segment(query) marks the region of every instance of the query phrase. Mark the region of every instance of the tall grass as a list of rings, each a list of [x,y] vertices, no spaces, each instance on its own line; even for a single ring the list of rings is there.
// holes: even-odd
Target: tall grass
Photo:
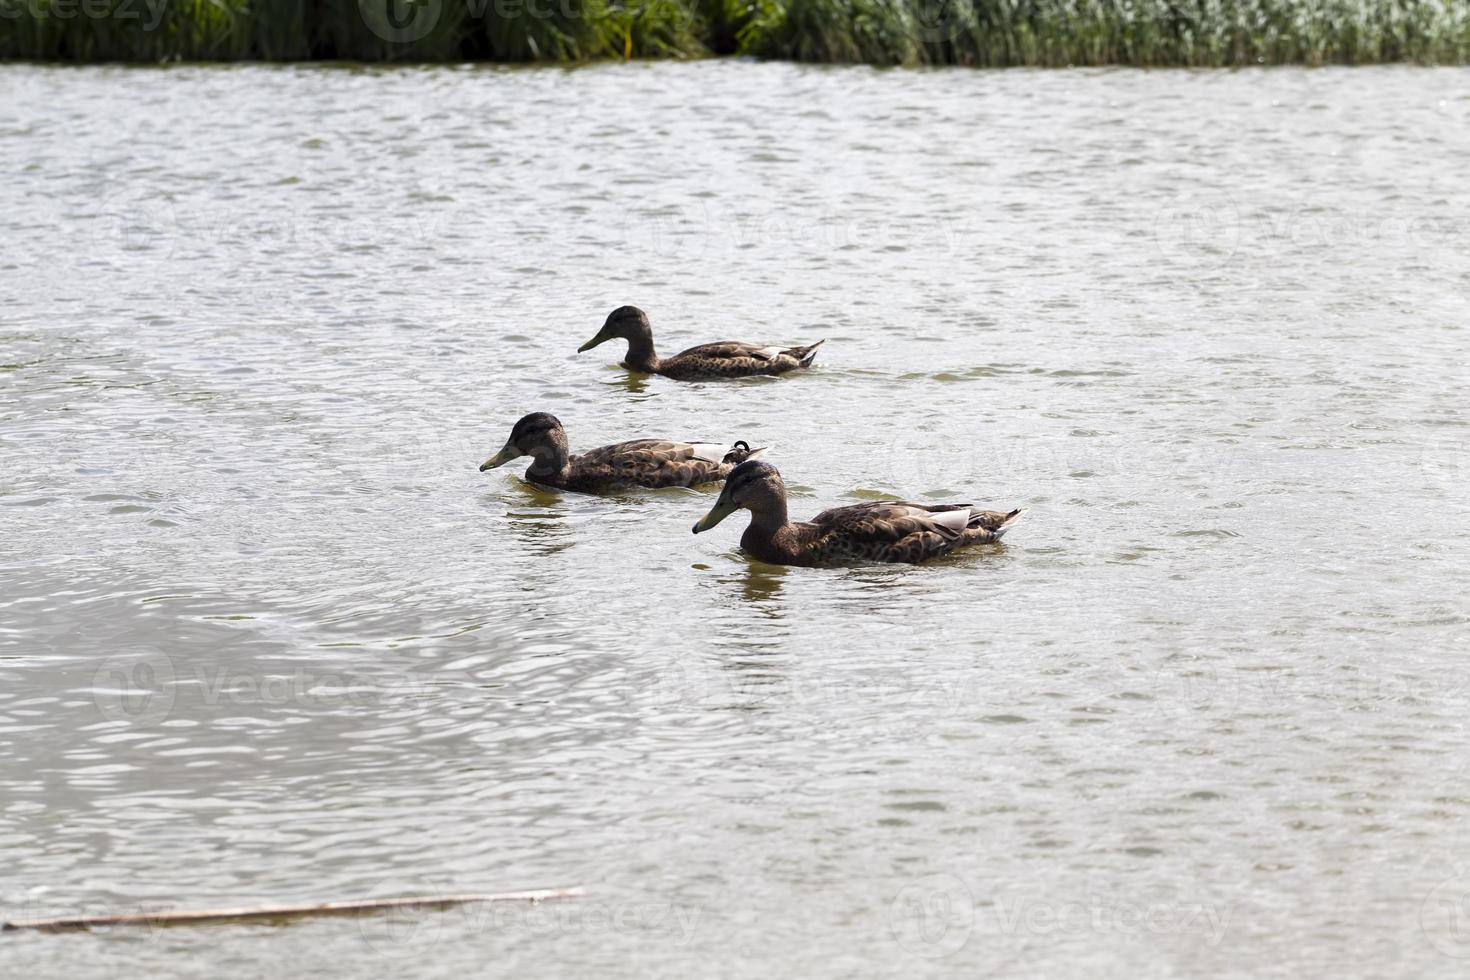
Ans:
[[[767,0],[747,29],[745,50],[762,56],[807,61],[861,61],[880,64],[951,64],[981,66],[1049,66],[1118,64],[1148,66],[1235,66],[1253,64],[1351,64],[1401,61],[1463,63],[1470,59],[1470,0]]]
[[[1222,66],[1283,63],[1470,62],[1470,0],[0,0],[0,58],[83,61],[266,60],[328,59],[429,61],[472,60],[568,62],[609,58],[737,54],[815,62],[860,62],[883,65],[1059,66],[1064,65]]]
[[[697,9],[685,0],[416,0],[356,0],[0,0],[0,58],[79,61],[268,60],[335,59],[370,61],[578,61],[617,57],[682,57],[707,53],[697,31],[701,21]]]

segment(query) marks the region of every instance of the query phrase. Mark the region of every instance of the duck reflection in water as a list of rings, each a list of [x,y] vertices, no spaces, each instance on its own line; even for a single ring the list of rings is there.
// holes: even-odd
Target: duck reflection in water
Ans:
[[[742,588],[743,598],[752,602],[765,604],[780,598],[786,577],[791,573],[787,566],[771,564],[755,560],[746,560],[743,574],[738,578]],[[779,606],[769,606],[761,609],[765,615],[774,619],[784,618],[784,609]]]
[[[511,504],[505,515],[509,526],[528,547],[540,556],[551,555],[571,547],[575,542],[575,537],[567,524],[561,506],[564,502],[562,493],[529,482],[513,481],[496,493],[497,502]]]
[[[651,375],[629,369],[621,377],[617,377],[604,383],[609,386],[623,389],[633,395],[643,395],[647,390]]]

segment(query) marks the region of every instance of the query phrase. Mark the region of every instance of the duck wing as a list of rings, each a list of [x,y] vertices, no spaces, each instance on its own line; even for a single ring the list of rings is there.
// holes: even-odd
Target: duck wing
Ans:
[[[811,522],[832,531],[862,535],[879,540],[898,540],[917,532],[928,531],[957,539],[962,534],[968,519],[969,505],[926,505],[894,500],[863,503],[830,509],[817,515]]]
[[[691,348],[660,362],[658,370],[664,375],[678,379],[689,380],[783,374],[798,368],[809,366],[814,358],[817,344],[801,347],[765,346],[735,341],[723,341]]]
[[[680,352],[676,357],[681,358],[700,358],[714,360],[738,360],[747,358],[765,362],[772,362],[787,349],[779,346],[764,346],[736,341],[721,341],[700,345]]]
[[[649,439],[627,441],[593,449],[573,459],[573,468],[608,479],[648,487],[691,486],[723,479],[732,467],[723,460],[732,450],[722,445]]]
[[[817,527],[832,556],[896,562],[917,562],[946,553],[961,545],[997,539],[1005,531],[984,530],[984,537],[977,534],[989,522],[1000,528],[1008,515],[981,510],[968,503],[933,505],[891,500],[852,505],[824,511],[809,522]],[[993,516],[1001,519],[995,522],[989,520]]]

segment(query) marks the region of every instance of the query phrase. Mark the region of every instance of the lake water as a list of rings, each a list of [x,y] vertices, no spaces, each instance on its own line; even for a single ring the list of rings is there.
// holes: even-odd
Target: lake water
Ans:
[[[6,918],[584,885],[584,901],[251,926],[0,936],[0,973],[29,977],[475,975],[1462,976],[1470,963],[1470,588],[1466,376],[1470,275],[1470,71],[1456,70],[909,72],[710,61],[578,69],[0,66],[0,541],[0,912]],[[793,518],[877,494],[1032,509],[1004,543],[920,568],[773,569],[739,555],[740,518],[692,537],[712,492],[678,490],[602,499],[532,490],[514,468],[478,473],[519,415],[536,409],[559,415],[576,450],[636,436],[766,444],[792,489]],[[574,353],[623,302],[647,309],[663,352],[714,339],[826,343],[815,371],[779,380],[689,385],[622,372],[615,345]]]

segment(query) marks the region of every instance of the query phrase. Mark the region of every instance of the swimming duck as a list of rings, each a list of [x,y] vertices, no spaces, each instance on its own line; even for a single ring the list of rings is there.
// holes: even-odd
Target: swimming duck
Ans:
[[[762,459],[740,462],[731,472],[714,507],[692,528],[695,534],[711,529],[740,507],[751,511],[752,518],[740,541],[743,551],[762,561],[783,565],[816,566],[847,560],[918,563],[967,546],[998,541],[1026,512],[1021,509],[1003,512],[982,510],[968,503],[935,505],[896,501],[862,503],[823,511],[809,522],[788,521],[785,484],[776,468]]]
[[[634,306],[622,306],[611,313],[596,336],[579,348],[577,352],[584,352],[616,337],[628,341],[628,350],[622,363],[627,369],[652,374],[659,374],[678,380],[694,380],[783,374],[796,369],[810,366],[822,341],[806,346],[789,347],[763,346],[735,341],[726,341],[696,346],[669,358],[660,358],[655,352],[650,323],[646,314]]]
[[[503,449],[479,467],[481,473],[527,455],[535,458],[525,475],[527,480],[554,488],[592,494],[616,492],[633,486],[654,488],[678,486],[686,487],[719,481],[728,475],[735,465],[763,452],[763,448],[752,449],[744,440],[727,449],[720,445],[646,439],[629,441],[594,449],[579,455],[569,454],[567,438],[559,420],[550,414],[538,412],[526,415],[516,423]]]

